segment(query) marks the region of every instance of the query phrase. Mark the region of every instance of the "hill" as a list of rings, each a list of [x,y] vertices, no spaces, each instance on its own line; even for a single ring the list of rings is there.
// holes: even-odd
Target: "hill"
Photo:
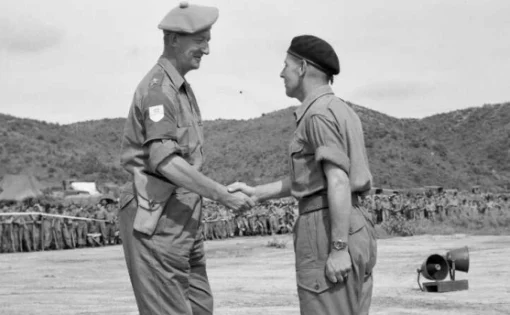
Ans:
[[[495,189],[510,189],[510,103],[471,108],[432,116],[422,119],[399,119],[353,104],[363,123],[367,148],[375,185],[395,188],[428,185],[442,185],[446,187],[465,188],[478,184]],[[67,125],[61,125],[0,114],[0,176],[9,173],[32,173],[47,185],[59,183],[63,179],[74,178],[85,180],[122,183],[128,178],[119,165],[119,148],[124,122],[123,118],[88,121]],[[288,108],[248,120],[214,120],[204,122],[206,159],[204,173],[225,184],[238,180],[254,183],[264,183],[279,178],[287,173],[287,145],[294,129],[293,108]]]

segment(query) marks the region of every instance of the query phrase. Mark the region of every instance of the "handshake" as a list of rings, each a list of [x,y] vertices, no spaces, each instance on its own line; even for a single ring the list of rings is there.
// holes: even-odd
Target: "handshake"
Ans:
[[[227,186],[228,194],[225,194],[219,198],[218,202],[231,209],[237,212],[241,211],[245,211],[250,209],[256,205],[259,201],[256,192],[256,188],[249,186],[244,183],[240,182],[236,182]]]

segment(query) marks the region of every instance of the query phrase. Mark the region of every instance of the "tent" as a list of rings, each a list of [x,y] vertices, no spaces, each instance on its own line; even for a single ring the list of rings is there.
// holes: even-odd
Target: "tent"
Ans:
[[[389,189],[376,187],[372,187],[370,191],[369,190],[369,194],[374,195],[390,195],[399,194],[399,190],[395,189]]]
[[[74,204],[82,206],[96,205],[100,203],[102,200],[106,200],[109,203],[117,203],[116,199],[112,196],[105,194],[94,195],[84,194],[74,194],[76,195],[71,195],[65,196],[63,200],[63,204],[66,205]]]
[[[443,187],[441,186],[424,186],[423,188],[428,192],[435,194],[436,193],[442,193],[443,191]]]
[[[97,189],[96,184],[95,182],[73,182],[70,184],[71,188],[72,189],[78,191],[82,191],[86,192],[91,195],[100,195],[100,193]]]
[[[44,195],[41,190],[42,186],[38,181],[33,175],[5,175],[3,179],[0,183],[0,187],[4,190],[0,194],[0,201],[22,201],[28,198],[33,198]]]
[[[101,185],[101,191],[110,195],[117,198],[121,196],[120,195],[121,187],[118,185],[114,183],[105,183]]]

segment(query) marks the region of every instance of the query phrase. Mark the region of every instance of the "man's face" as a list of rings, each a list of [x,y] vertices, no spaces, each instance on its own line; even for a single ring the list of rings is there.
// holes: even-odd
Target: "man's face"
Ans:
[[[209,42],[211,38],[211,34],[210,30],[206,30],[201,32],[193,34],[187,35],[178,35],[178,62],[181,69],[187,71],[199,68],[202,56],[209,54]]]
[[[287,97],[295,98],[300,87],[301,83],[300,71],[301,63],[295,58],[288,54],[284,63],[284,67],[279,76],[284,79],[284,84]]]

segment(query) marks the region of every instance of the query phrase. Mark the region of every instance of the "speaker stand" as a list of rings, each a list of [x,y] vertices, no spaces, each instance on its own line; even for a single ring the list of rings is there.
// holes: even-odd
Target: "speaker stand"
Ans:
[[[450,281],[444,281],[428,282],[424,282],[423,284],[423,288],[428,292],[438,292],[438,293],[455,291],[468,290],[469,286],[468,285],[468,280],[454,280]]]

